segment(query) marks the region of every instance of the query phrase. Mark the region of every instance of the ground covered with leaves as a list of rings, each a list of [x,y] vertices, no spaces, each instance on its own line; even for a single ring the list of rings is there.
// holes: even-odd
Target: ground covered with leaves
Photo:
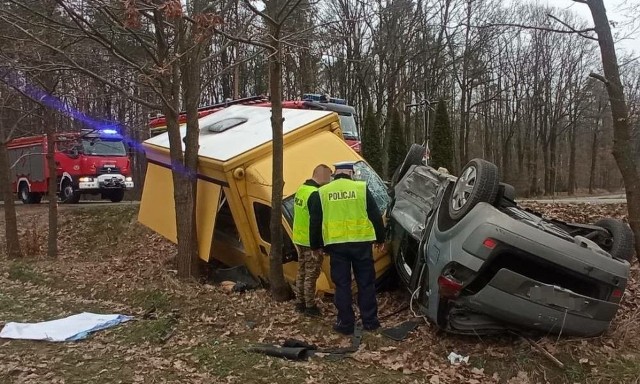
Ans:
[[[640,271],[635,263],[622,306],[609,332],[599,338],[581,339],[538,336],[535,341],[564,364],[564,369],[559,368],[525,340],[515,335],[484,337],[463,337],[448,335],[424,323],[403,342],[394,342],[377,333],[365,333],[360,350],[341,361],[319,357],[303,362],[294,362],[247,352],[246,348],[256,343],[279,343],[289,338],[295,338],[324,347],[348,346],[350,339],[335,334],[330,328],[335,314],[329,297],[324,298],[321,306],[325,316],[321,319],[304,318],[293,311],[293,303],[274,303],[264,289],[242,293],[227,293],[217,285],[178,281],[174,276],[172,261],[174,246],[136,222],[137,205],[61,210],[60,257],[56,260],[46,259],[46,207],[22,209],[19,214],[22,244],[28,256],[22,261],[7,261],[5,255],[0,256],[0,326],[9,321],[34,322],[53,319],[81,312],[116,313],[134,315],[136,320],[95,334],[85,341],[66,343],[33,342],[0,339],[0,383],[317,383],[357,382],[362,383],[539,383],[576,382],[601,383],[638,382],[640,375],[639,331],[640,301],[637,296]],[[529,207],[567,221],[593,222],[602,216],[625,217],[624,205],[549,204],[527,203]],[[408,295],[400,291],[379,295],[380,313],[385,327],[413,318],[409,310],[400,310],[408,304]],[[451,365],[446,358],[451,351],[470,357],[468,365]]]

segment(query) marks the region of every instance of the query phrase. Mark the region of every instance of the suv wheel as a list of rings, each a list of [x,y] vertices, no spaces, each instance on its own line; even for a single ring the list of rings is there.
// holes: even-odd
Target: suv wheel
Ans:
[[[633,233],[627,224],[622,221],[610,218],[605,218],[596,222],[595,225],[604,229],[612,236],[603,243],[605,244],[598,244],[614,258],[625,260],[631,262],[634,252],[634,237]]]
[[[459,220],[474,208],[478,203],[483,202],[494,203],[499,187],[499,180],[498,169],[494,164],[482,159],[473,159],[461,170],[461,175],[457,180],[450,195],[449,208],[449,216],[454,220]]]
[[[392,176],[391,185],[394,186],[402,179],[412,165],[422,165],[424,156],[426,150],[424,146],[416,144],[412,144],[406,156],[401,165]]]

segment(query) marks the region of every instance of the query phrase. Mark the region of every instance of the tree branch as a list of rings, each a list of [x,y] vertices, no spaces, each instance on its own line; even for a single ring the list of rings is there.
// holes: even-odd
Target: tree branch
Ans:
[[[608,79],[601,75],[593,72],[591,72],[588,76],[596,79],[602,82],[606,85],[608,86],[610,83]]]
[[[491,23],[486,25],[472,26],[468,25],[468,27],[473,27],[481,29],[483,28],[506,27],[512,27],[524,29],[537,30],[557,33],[570,34],[578,34],[583,37],[591,40],[598,41],[598,39],[594,37],[583,34],[589,32],[593,32],[596,30],[594,28],[590,28],[578,31],[574,30],[566,30],[556,29],[545,27],[539,27],[520,24],[514,23]]]
[[[259,15],[270,24],[273,26],[279,26],[278,22],[272,18],[272,17],[267,14],[263,12],[258,10],[252,3],[251,5],[251,0],[244,0],[244,4],[253,12],[258,15]]]
[[[303,0],[296,0],[296,1],[288,10],[284,17],[280,18],[282,13],[292,1],[293,0],[288,0],[283,6],[281,10],[278,13],[278,20],[280,27],[286,21],[294,10],[299,6],[302,1]]]
[[[597,41],[597,38],[587,35],[585,34],[588,32],[595,32],[595,28],[589,28],[581,30],[577,30],[573,27],[560,19],[549,13],[547,13],[547,16],[551,18],[570,30],[582,37],[590,39]]]
[[[219,29],[214,27],[214,32],[215,32],[219,34],[228,39],[239,42],[264,48],[272,52],[276,50],[275,47],[265,43],[236,36],[231,35]]]

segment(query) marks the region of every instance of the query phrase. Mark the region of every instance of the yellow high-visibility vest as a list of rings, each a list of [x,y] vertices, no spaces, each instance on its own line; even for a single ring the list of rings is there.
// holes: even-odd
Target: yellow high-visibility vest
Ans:
[[[308,208],[308,199],[312,192],[319,190],[317,187],[304,184],[297,190],[294,199],[293,235],[293,243],[308,247],[310,246],[309,230],[310,222],[310,216]]]
[[[374,227],[368,217],[366,195],[367,188],[365,182],[341,178],[333,181],[319,189],[323,215],[322,230],[323,240],[325,245],[342,243],[374,241],[376,239]]]

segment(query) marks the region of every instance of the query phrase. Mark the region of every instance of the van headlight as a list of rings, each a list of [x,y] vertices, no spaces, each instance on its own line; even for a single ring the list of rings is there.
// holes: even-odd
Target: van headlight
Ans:
[[[79,178],[79,181],[82,182],[92,182],[93,180],[93,178],[91,177],[83,177]]]
[[[133,178],[129,176],[125,178],[125,181],[128,182],[132,182],[133,180]]]

